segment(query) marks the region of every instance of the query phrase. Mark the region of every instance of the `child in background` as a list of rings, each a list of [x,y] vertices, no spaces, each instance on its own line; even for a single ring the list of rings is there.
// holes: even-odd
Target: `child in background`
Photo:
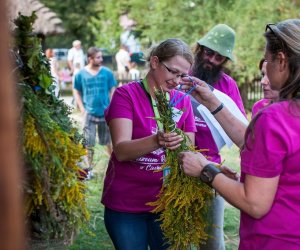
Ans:
[[[132,60],[129,64],[130,69],[129,71],[129,75],[131,80],[136,80],[140,78],[140,72],[137,68],[137,63],[133,61]]]

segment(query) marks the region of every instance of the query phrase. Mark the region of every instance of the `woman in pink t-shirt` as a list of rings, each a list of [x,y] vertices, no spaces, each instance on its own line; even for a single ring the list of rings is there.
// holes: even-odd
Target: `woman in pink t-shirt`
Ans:
[[[269,80],[266,73],[266,67],[267,63],[265,59],[264,58],[260,60],[259,67],[262,76],[261,83],[261,84],[263,91],[264,98],[260,100],[255,103],[254,104],[252,108],[252,118],[256,115],[258,111],[264,108],[270,104],[277,99],[278,99],[279,91],[277,90],[272,90],[270,84]]]
[[[176,112],[176,126],[184,131],[194,144],[194,132],[196,131],[190,99],[188,96],[179,101],[185,94],[175,90],[183,76],[187,74],[191,66],[193,59],[192,53],[185,43],[177,39],[167,39],[152,49],[148,59],[150,68],[145,78],[139,81],[131,82],[116,89],[111,102],[105,114],[105,118],[109,126],[112,139],[113,149],[106,174],[102,198],[102,202],[105,206],[105,225],[116,249],[129,250],[147,250],[148,248],[158,250],[167,248],[169,244],[165,244],[158,220],[159,215],[150,212],[153,208],[145,203],[155,201],[162,186],[162,171],[158,171],[165,162],[165,148],[172,150],[178,148],[183,138],[174,132],[168,133],[160,132],[161,124],[154,119],[158,114],[154,92],[154,88],[160,88],[169,93],[170,100],[174,100]],[[177,110],[185,110],[183,113]]]
[[[184,172],[189,175],[198,177],[204,182],[212,186],[230,203],[241,210],[240,237],[239,249],[244,250],[270,250],[277,249],[300,250],[300,244],[300,127],[300,19],[290,19],[274,24],[267,24],[265,33],[266,43],[265,53],[266,69],[271,88],[279,91],[279,97],[277,101],[257,114],[246,129],[244,125],[234,118],[230,111],[215,98],[204,83],[196,79],[198,85],[193,94],[195,98],[206,106],[211,111],[227,133],[235,143],[241,147],[241,181],[238,182],[229,178],[220,171],[215,165],[200,154],[196,154],[191,152],[181,153],[180,158]],[[184,89],[190,88],[188,80]]]

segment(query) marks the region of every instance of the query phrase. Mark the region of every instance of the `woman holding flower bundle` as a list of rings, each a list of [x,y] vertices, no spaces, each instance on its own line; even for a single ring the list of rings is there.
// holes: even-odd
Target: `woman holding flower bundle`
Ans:
[[[131,82],[116,89],[110,105],[106,111],[105,117],[110,129],[113,146],[113,152],[110,159],[104,183],[102,202],[105,206],[105,225],[116,249],[129,250],[135,249],[139,250],[156,249],[166,249],[168,245],[164,243],[163,236],[158,219],[159,215],[149,212],[154,209],[145,203],[156,201],[162,185],[162,171],[158,171],[165,162],[165,148],[173,150],[178,148],[183,139],[181,135],[171,131],[176,128],[170,128],[170,133],[164,133],[161,126],[154,93],[155,89],[162,89],[172,103],[177,126],[188,135],[193,144],[195,127],[191,105],[189,97],[183,97],[184,93],[175,90],[181,80],[189,71],[193,61],[192,53],[185,43],[177,39],[167,39],[151,50],[148,60],[150,68],[144,80]]]
[[[266,42],[265,55],[267,75],[272,89],[279,90],[279,97],[277,101],[260,111],[253,119],[248,127],[244,138],[245,127],[234,118],[229,112],[211,93],[206,84],[194,78],[198,85],[193,94],[197,100],[205,104],[210,111],[216,110],[215,117],[227,132],[237,144],[244,144],[241,151],[241,182],[234,181],[221,174],[219,170],[199,153],[185,152],[180,155],[180,160],[185,173],[192,176],[199,176],[202,181],[212,186],[230,203],[241,210],[240,235],[240,242],[239,249],[245,250],[262,249],[266,250],[277,249],[283,249],[296,250],[300,249],[300,170],[299,166],[300,158],[300,36],[300,19],[291,19],[274,24],[267,24],[265,34]],[[188,90],[190,83],[186,78],[186,85]]]

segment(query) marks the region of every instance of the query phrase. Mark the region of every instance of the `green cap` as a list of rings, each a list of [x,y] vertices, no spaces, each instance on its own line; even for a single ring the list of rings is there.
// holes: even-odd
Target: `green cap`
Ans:
[[[235,34],[234,30],[225,24],[219,24],[215,26],[205,35],[205,36],[198,41],[198,44],[204,46],[217,52],[221,55],[226,57],[233,61],[233,50],[235,42]]]

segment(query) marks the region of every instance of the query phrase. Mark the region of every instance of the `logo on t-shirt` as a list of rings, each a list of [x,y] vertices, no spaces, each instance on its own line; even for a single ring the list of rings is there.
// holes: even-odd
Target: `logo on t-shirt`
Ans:
[[[203,118],[201,117],[194,116],[195,124],[197,127],[207,127],[207,125]]]
[[[148,154],[145,156],[140,157],[135,160],[136,163],[139,164],[139,168],[142,170],[151,171],[157,171],[161,170],[162,163],[163,165],[165,161],[165,155],[163,150],[159,149],[158,149],[149,154]]]

